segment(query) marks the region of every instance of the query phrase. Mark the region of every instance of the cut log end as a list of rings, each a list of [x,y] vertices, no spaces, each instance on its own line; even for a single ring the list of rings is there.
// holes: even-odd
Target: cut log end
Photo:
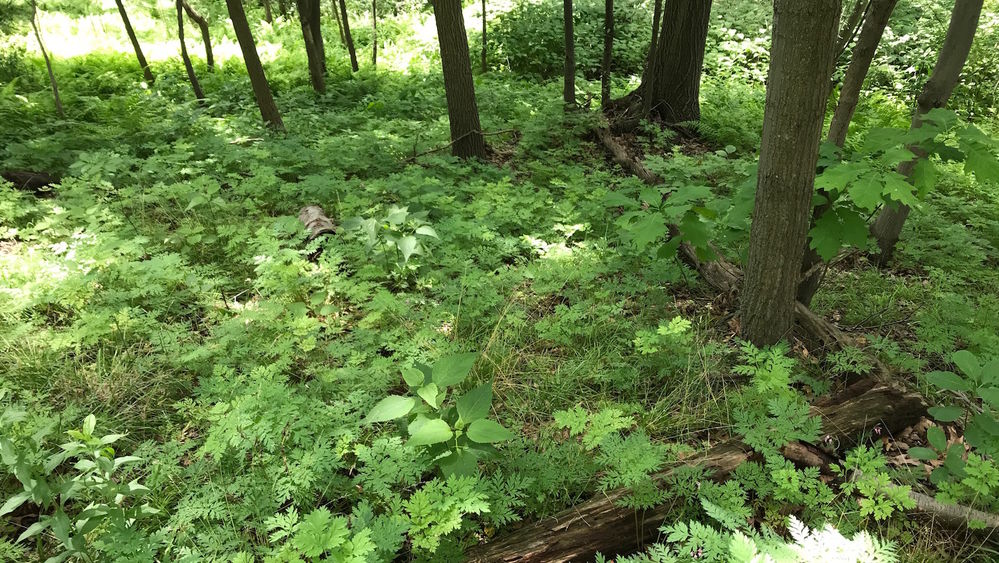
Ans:
[[[302,208],[299,214],[299,219],[310,233],[308,240],[310,241],[322,235],[331,234],[335,234],[335,225],[320,206],[316,205],[312,205]]]

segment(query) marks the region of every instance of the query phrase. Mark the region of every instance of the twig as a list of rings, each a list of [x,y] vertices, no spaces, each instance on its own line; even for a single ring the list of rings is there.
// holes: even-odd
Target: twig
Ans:
[[[516,129],[507,129],[491,132],[486,132],[475,130],[469,131],[448,143],[444,145],[416,154],[404,161],[406,164],[414,161],[420,157],[447,149],[471,134],[477,133],[483,136],[491,136],[512,133],[516,134],[520,131]]]

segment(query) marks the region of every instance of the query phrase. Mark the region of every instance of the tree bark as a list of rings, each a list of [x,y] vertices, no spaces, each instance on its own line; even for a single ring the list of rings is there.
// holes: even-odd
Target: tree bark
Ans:
[[[265,13],[265,20],[268,24],[273,22],[273,17],[270,0],[262,0],[263,5]]]
[[[528,525],[504,537],[474,547],[466,553],[468,561],[509,563],[589,561],[598,551],[608,556],[633,552],[658,536],[658,528],[672,513],[673,506],[665,505],[640,512],[618,506],[617,501],[628,492],[619,489],[610,491],[549,518]],[[858,443],[857,436],[879,425],[887,432],[897,432],[917,422],[926,410],[926,404],[919,395],[863,379],[838,395],[816,403],[810,414],[822,417],[822,427],[832,443],[838,443],[842,449]],[[713,471],[712,480],[721,480],[752,456],[752,452],[736,440],[727,440],[717,444],[702,454],[684,461],[683,465],[698,465]],[[665,482],[675,469],[669,469],[655,476],[657,482]]]
[[[279,111],[274,100],[255,46],[252,35],[241,0],[226,0],[227,9],[242,53],[255,98],[263,120],[267,125],[277,130],[284,130],[284,125]]]
[[[187,51],[184,32],[184,19],[183,0],[176,0],[176,8],[178,27],[178,36],[180,44],[181,54],[185,69],[196,98],[200,102],[204,102],[205,96],[197,77],[194,68]]]
[[[340,41],[342,46],[346,47],[346,41],[344,36],[343,25],[341,21],[341,17],[339,11],[339,5],[337,0],[331,0],[332,6],[332,13],[337,24],[339,36]]]
[[[339,3],[344,34],[349,55],[352,70],[356,73],[359,69],[356,53],[349,26],[349,20],[345,0],[339,0]]]
[[[487,9],[486,0],[482,0],[482,19],[481,17],[482,25],[481,62],[481,72],[484,73],[488,71],[487,56]]]
[[[214,72],[214,60],[210,36],[209,26],[207,20],[192,8],[190,4],[186,0],[182,0],[182,5],[188,16],[198,25],[201,32],[202,38],[204,44],[206,57],[206,62],[209,72]]]
[[[655,0],[652,27],[652,32],[650,44],[649,57],[647,58],[645,67],[643,70],[643,82],[649,65],[652,54],[657,51],[657,47],[661,25],[663,4],[663,0]]]
[[[449,119],[453,155],[462,158],[476,157],[485,158],[486,148],[481,129],[475,94],[467,39],[462,12],[461,0],[434,0],[433,5],[436,21]]]
[[[843,52],[855,34],[866,12],[874,0],[855,0],[850,13],[846,21],[840,30],[836,46],[836,53],[839,54]]]
[[[377,68],[377,51],[378,47],[377,30],[377,0],[372,0],[372,64],[373,68]]]
[[[643,102],[643,116],[656,115],[669,124],[700,120],[699,91],[707,33],[710,19],[711,0],[667,0],[661,30],[657,39],[656,49],[650,52],[645,76],[639,88]]]
[[[296,6],[298,13],[307,56],[307,61],[309,72],[310,82],[315,92],[320,93],[325,93],[326,89],[321,57],[316,44],[311,21],[313,13],[311,4],[315,3],[318,4],[318,0],[296,0]]]
[[[983,5],[983,0],[957,0],[952,15],[944,43],[940,51],[936,65],[918,97],[911,125],[914,130],[922,125],[922,116],[934,108],[944,107],[958,82],[972,45]],[[910,210],[908,206],[900,205],[883,207],[871,228],[871,232],[877,240],[880,252],[877,258],[879,265],[885,266],[890,260]],[[917,155],[915,159],[901,163],[897,172],[910,179],[918,159],[925,157],[925,153],[916,147],[909,147]]]
[[[36,2],[32,0],[31,4],[32,8],[32,16],[31,23],[34,34],[45,63],[55,106],[56,114],[61,118],[65,118],[65,114],[51,62],[43,43],[37,22],[37,7]]]
[[[141,48],[131,24],[124,6],[121,0],[115,0],[115,2],[121,17],[128,37],[132,45],[146,81],[151,84],[156,80],[142,52]]]
[[[871,0],[851,61],[847,69],[840,91],[838,102],[829,129],[827,140],[841,149],[844,145],[850,123],[855,112],[862,86],[897,0]],[[823,277],[823,270],[815,268],[822,260],[816,251],[809,245],[805,250],[805,257],[800,270],[804,273],[812,272],[798,285],[797,300],[805,305],[810,305]],[[813,222],[830,209],[834,203],[832,194],[820,188],[819,192],[827,201],[813,210]]]
[[[829,70],[833,56],[840,10],[840,0],[816,0],[806,3],[795,0],[776,0],[774,6],[773,41],[767,91],[756,195],[750,239],[750,247],[740,311],[744,335],[756,345],[770,345],[789,335],[793,324],[796,294],[810,216],[819,141],[826,104]]]
[[[601,68],[601,108],[606,111],[611,101],[610,96],[610,88],[611,68],[614,32],[614,7],[613,0],[605,0],[604,27],[604,35],[603,54]]]
[[[574,108],[576,104],[575,99],[575,76],[576,72],[574,34],[573,5],[573,0],[563,0],[563,20],[564,42],[564,64],[563,97],[564,104],[567,109]]]
[[[317,55],[320,61],[323,74],[325,75],[327,71],[324,40],[321,29],[321,0],[309,0],[310,15],[309,22]]]

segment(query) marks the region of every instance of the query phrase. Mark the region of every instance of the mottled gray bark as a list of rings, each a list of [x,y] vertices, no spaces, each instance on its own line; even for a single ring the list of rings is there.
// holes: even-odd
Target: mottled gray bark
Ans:
[[[639,87],[643,102],[643,115],[657,115],[667,123],[673,124],[700,120],[699,91],[712,0],[667,0],[662,20],[662,27],[658,36],[655,50],[650,51],[646,72],[642,83]]]

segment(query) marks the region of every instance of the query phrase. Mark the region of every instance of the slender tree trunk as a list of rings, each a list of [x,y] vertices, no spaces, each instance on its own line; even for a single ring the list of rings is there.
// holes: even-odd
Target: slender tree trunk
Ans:
[[[349,20],[345,0],[339,0],[343,29],[352,69],[355,73],[359,69],[354,45],[349,26]]]
[[[959,80],[961,72],[967,60],[978,24],[984,0],[956,0],[946,37],[933,71],[918,97],[911,125],[914,130],[922,125],[922,116],[934,108],[944,107]],[[910,210],[907,205],[885,206],[870,229],[877,240],[880,252],[877,262],[883,266],[889,262]],[[917,147],[909,147],[916,155],[915,159],[901,163],[897,171],[907,178],[911,177],[918,160],[925,157],[925,153]]]
[[[601,69],[601,108],[606,110],[610,103],[610,86],[611,68],[614,32],[614,7],[613,0],[605,0],[604,27],[604,38],[603,53]]]
[[[828,71],[833,57],[841,5],[839,0],[774,0],[773,37],[753,220],[750,235],[750,247],[740,308],[743,335],[757,345],[770,345],[790,334],[795,310],[795,297],[808,227],[820,136],[827,99]]]
[[[57,115],[61,118],[65,118],[65,114],[51,62],[44,46],[37,22],[37,7],[36,2],[32,0],[31,6],[32,8],[32,18],[31,23],[34,34],[45,63],[52,92]]]
[[[197,77],[193,66],[187,51],[184,33],[184,19],[183,0],[176,0],[176,7],[178,27],[178,36],[180,44],[182,59],[190,82],[196,98],[200,103],[206,99]]]
[[[656,50],[650,52],[645,79],[640,86],[643,102],[643,115],[657,115],[670,124],[700,120],[699,91],[712,0],[667,0],[664,13],[662,27],[657,39]]]
[[[574,32],[573,7],[573,0],[563,0],[564,57],[563,99],[566,109],[574,108],[576,104],[575,99],[575,76],[576,72],[575,57]]]
[[[332,8],[332,12],[337,25],[340,41],[342,46],[346,47],[346,41],[344,35],[343,25],[341,21],[341,17],[339,11],[339,5],[337,0],[331,0]]]
[[[309,5],[310,11],[309,16],[309,25],[311,30],[316,51],[316,55],[320,61],[323,74],[327,72],[324,40],[321,29],[321,0],[309,0]]]
[[[481,72],[484,73],[488,71],[487,56],[487,9],[486,0],[482,0],[482,15],[481,19],[482,23],[481,64]]]
[[[852,39],[861,23],[862,19],[874,0],[856,0],[852,6],[850,13],[839,32],[836,48],[836,53],[839,54],[843,52]]]
[[[433,0],[433,5],[438,35],[450,126],[453,155],[462,158],[474,157],[485,158],[486,148],[480,125],[470,61],[467,37],[464,24],[461,0]]]
[[[649,54],[656,53],[661,25],[663,4],[663,0],[655,0],[652,27],[652,31]],[[643,82],[649,65],[649,59],[647,58],[645,66],[643,70]]]
[[[844,145],[850,123],[857,107],[862,86],[897,0],[871,0],[868,15],[865,19],[850,63],[845,74],[838,101],[829,129],[827,140],[841,149]],[[797,298],[804,305],[809,306],[822,280],[823,271],[815,267],[822,261],[817,252],[810,246],[806,249],[801,272],[807,275],[798,287]],[[826,203],[816,207],[813,213],[813,223],[833,206],[833,195],[825,190],[819,190],[820,195],[826,198]]]
[[[242,53],[255,98],[257,102],[263,121],[269,126],[277,130],[284,130],[284,125],[279,111],[274,100],[261,63],[256,48],[241,0],[226,0],[227,9]]]
[[[326,89],[322,65],[321,56],[315,43],[311,22],[312,12],[310,4],[317,0],[296,0],[296,4],[306,50],[309,72],[310,82],[315,92],[320,93],[324,93]]]
[[[119,12],[121,17],[129,39],[132,45],[146,81],[151,84],[156,80],[143,54],[139,43],[130,22],[129,18],[121,0],[115,0]]]
[[[190,4],[186,0],[182,0],[182,6],[187,14],[199,27],[204,45],[205,49],[207,67],[209,72],[214,72],[214,60],[211,42],[209,27],[207,20],[192,8]]]
[[[279,12],[281,16],[286,17],[287,16],[288,8],[286,1],[287,0],[278,0],[278,4]]]
[[[268,24],[273,22],[273,17],[270,0],[262,0],[263,5],[265,13],[265,20]]]
[[[372,0],[372,64],[373,68],[377,68],[377,52],[378,46],[377,23],[377,0]]]

